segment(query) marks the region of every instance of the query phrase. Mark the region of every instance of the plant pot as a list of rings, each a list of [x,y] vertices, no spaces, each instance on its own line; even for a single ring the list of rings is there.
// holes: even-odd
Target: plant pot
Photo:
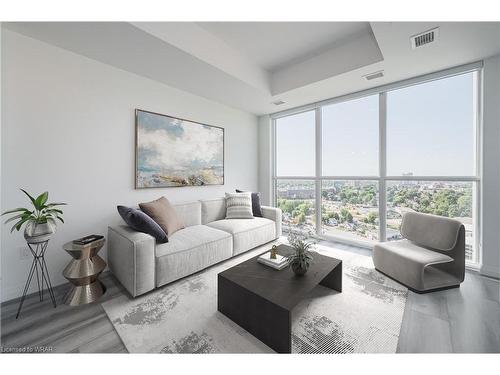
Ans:
[[[52,235],[56,232],[56,225],[49,223],[50,222],[44,223],[28,222],[25,227],[24,236],[27,243],[34,244],[42,242],[49,240]]]
[[[292,263],[291,266],[292,270],[296,276],[302,276],[307,272],[308,268],[309,267],[302,267],[297,263]]]

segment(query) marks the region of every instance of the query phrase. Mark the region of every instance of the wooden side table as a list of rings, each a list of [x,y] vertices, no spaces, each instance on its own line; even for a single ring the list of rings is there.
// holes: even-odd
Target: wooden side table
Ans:
[[[105,292],[105,286],[97,279],[106,266],[106,262],[97,254],[104,244],[105,240],[101,239],[85,245],[77,245],[70,242],[63,245],[63,249],[70,254],[73,258],[63,271],[63,275],[72,285],[71,289],[64,298],[64,303],[71,306],[81,305],[94,302],[100,298]]]

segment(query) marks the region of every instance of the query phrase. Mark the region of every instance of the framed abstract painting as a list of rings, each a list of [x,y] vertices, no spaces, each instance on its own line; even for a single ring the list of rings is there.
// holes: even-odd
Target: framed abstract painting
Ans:
[[[136,109],[135,113],[136,131],[136,161],[135,184],[136,189],[149,188],[218,185],[224,185],[224,128],[213,126],[147,111]]]

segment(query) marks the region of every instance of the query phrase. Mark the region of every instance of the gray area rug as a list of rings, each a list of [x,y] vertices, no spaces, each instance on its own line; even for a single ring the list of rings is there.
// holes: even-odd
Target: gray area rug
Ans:
[[[271,349],[222,314],[217,311],[217,273],[265,251],[270,245],[256,249],[142,296],[135,299],[122,295],[101,304],[129,352],[136,353],[274,353]],[[401,326],[408,290],[375,270],[371,258],[341,250],[317,245],[315,250],[324,255],[343,259],[343,292],[339,293],[323,286],[317,286],[292,312],[292,353],[395,353]],[[287,269],[278,272],[292,272]]]

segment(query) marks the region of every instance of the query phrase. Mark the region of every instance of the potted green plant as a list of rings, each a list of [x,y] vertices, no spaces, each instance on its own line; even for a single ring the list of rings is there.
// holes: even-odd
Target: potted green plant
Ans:
[[[55,233],[57,225],[56,219],[64,223],[64,221],[61,216],[63,211],[55,207],[67,204],[65,203],[47,203],[48,197],[48,192],[44,192],[35,198],[24,190],[20,189],[30,200],[32,205],[32,209],[26,208],[18,208],[6,211],[1,215],[16,214],[4,222],[7,223],[17,220],[11,229],[11,234],[15,228],[18,232],[25,223],[24,236],[27,242],[34,244],[48,240]]]
[[[294,250],[292,254],[288,256],[288,263],[294,273],[298,276],[304,275],[307,271],[313,259],[312,252],[311,250],[314,248],[315,241],[311,239],[311,233],[307,233],[290,230],[288,234],[287,239],[289,243]]]

